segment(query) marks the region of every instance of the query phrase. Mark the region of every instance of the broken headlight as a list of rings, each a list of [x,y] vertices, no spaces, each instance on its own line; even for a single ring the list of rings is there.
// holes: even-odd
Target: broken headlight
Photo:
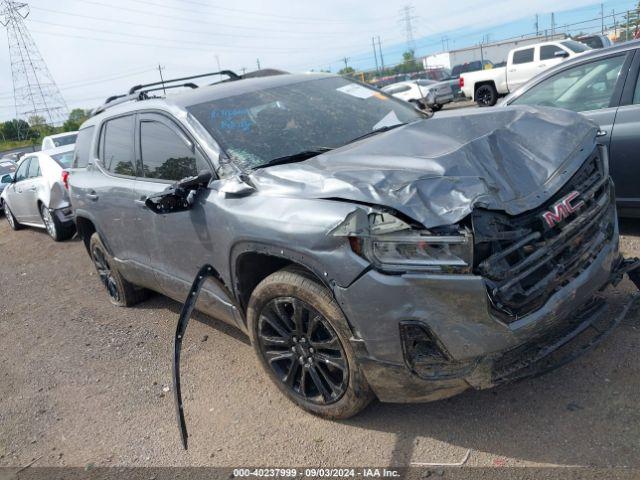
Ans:
[[[377,269],[388,272],[398,272],[417,271],[439,273],[470,273],[473,260],[473,243],[471,233],[453,228],[448,234],[438,235],[428,231],[419,231],[412,229],[404,222],[388,214],[380,214],[371,220],[369,235],[357,236],[350,237],[350,243],[353,250],[371,262]]]

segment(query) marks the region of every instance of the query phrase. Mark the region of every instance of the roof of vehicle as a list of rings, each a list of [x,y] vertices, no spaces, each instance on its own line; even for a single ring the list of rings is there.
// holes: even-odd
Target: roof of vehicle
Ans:
[[[48,156],[52,156],[57,154],[66,153],[67,153],[74,150],[75,149],[75,145],[73,144],[69,144],[71,145],[65,145],[58,147],[41,151],[42,152],[33,152],[35,153],[39,153],[44,154]]]
[[[173,105],[182,108],[206,102],[281,86],[288,85],[325,78],[339,78],[339,75],[320,73],[306,73],[304,74],[280,74],[250,78],[243,78],[202,86],[196,88],[170,93],[166,96],[150,97],[144,100],[132,100],[113,105],[90,118],[84,123],[83,127],[97,123],[103,117],[105,112],[109,112],[110,116],[127,112],[169,105]]]
[[[408,86],[415,85],[415,84],[417,80],[416,78],[416,80],[412,80],[397,82],[390,84],[386,85],[380,89],[384,90],[383,91],[399,86],[410,85]]]
[[[49,135],[45,137],[42,139],[46,138],[53,139],[62,137],[78,133],[78,131],[69,131],[67,132],[59,133],[57,134]]]

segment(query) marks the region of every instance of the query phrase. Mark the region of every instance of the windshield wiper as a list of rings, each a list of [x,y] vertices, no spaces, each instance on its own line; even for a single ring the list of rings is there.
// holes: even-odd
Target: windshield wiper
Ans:
[[[403,122],[392,125],[380,127],[362,135],[354,138],[345,143],[345,145],[350,144],[365,138],[394,129],[401,126],[407,125],[407,122]]]
[[[264,164],[253,167],[256,169],[268,167],[278,165],[303,161],[326,152],[333,149],[329,147],[318,147],[318,148],[306,150],[289,155],[284,156],[275,158],[271,160]]]

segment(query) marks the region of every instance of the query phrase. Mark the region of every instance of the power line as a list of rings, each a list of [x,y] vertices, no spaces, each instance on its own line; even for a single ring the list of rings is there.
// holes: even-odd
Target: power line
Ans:
[[[206,25],[209,27],[214,26],[225,28],[268,32],[269,33],[282,33],[282,28],[268,28],[253,26],[249,27],[240,25],[232,25],[228,23],[218,23],[200,18],[189,18],[166,13],[161,13],[106,3],[94,0],[72,0],[84,4],[88,4],[116,10],[120,12],[125,11],[144,15],[146,17],[150,16],[155,17],[188,22],[191,24],[196,23]],[[353,34],[355,29],[348,29],[341,32],[333,31],[334,34]],[[316,34],[305,27],[305,34]],[[319,34],[325,33],[323,32],[316,32]]]
[[[325,19],[321,18],[298,17],[278,15],[262,12],[225,7],[189,0],[182,0],[182,3],[201,6],[216,11],[216,15],[220,15],[220,11],[224,11],[248,15],[258,16],[262,19],[267,18],[271,18],[283,21],[307,24],[317,24],[321,25],[334,24],[351,24],[352,22],[348,20],[341,20],[333,18],[329,18]],[[176,10],[184,10],[183,7],[177,7],[149,1],[150,0],[129,0],[138,3]],[[383,22],[388,22],[388,17],[383,17],[367,18],[368,23],[376,21]]]
[[[55,14],[112,23],[135,26],[136,28],[142,27],[162,30],[166,32],[166,26],[157,25],[135,21],[129,21],[118,19],[113,19],[82,14],[34,6],[32,9]],[[241,38],[264,39],[264,35],[251,35],[240,33],[227,33],[216,31],[206,30],[208,31],[171,27],[171,31],[210,36],[211,37],[221,37]],[[269,38],[281,38],[288,41],[294,37],[308,37],[310,32],[306,31],[302,32],[287,31],[277,30],[280,36],[272,36]],[[314,36],[341,37],[344,35],[340,34],[325,32],[313,33]],[[234,28],[233,26],[204,22],[210,25],[216,25]],[[246,30],[246,27],[236,27]]]

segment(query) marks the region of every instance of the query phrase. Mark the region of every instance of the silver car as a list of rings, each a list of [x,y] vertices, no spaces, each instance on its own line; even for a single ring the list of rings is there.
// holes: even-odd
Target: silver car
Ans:
[[[13,230],[17,230],[25,226],[29,226],[46,229],[47,233],[56,241],[61,241],[69,238],[75,233],[75,228],[69,202],[66,181],[68,173],[65,169],[70,166],[73,159],[74,145],[69,145],[28,155],[21,162],[12,177],[8,178],[3,177],[3,181],[10,180],[9,184],[3,189],[1,197],[7,220]]]

